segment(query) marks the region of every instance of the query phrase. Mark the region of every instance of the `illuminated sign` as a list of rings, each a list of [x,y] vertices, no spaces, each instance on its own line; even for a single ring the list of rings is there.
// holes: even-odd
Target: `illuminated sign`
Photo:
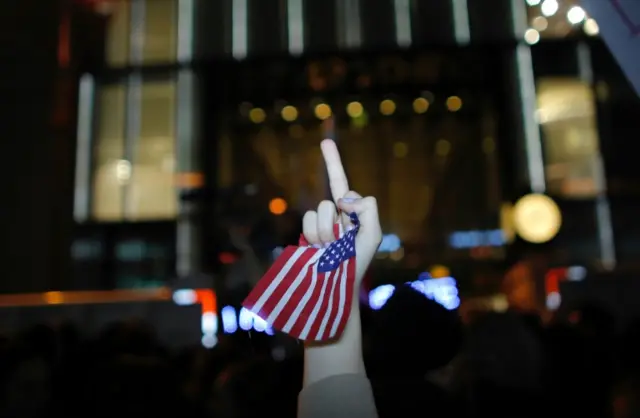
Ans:
[[[506,244],[504,233],[501,229],[497,229],[493,230],[481,230],[459,231],[452,233],[449,237],[449,243],[452,248],[459,249],[467,249],[479,247],[498,247]]]
[[[428,298],[435,301],[450,311],[458,308],[460,304],[458,293],[457,283],[455,279],[451,277],[446,277],[435,279],[430,278],[428,274],[424,273],[415,281],[407,283],[415,290],[421,293]],[[369,304],[372,309],[377,310],[382,308],[393,294],[396,287],[390,284],[377,287],[369,293]]]

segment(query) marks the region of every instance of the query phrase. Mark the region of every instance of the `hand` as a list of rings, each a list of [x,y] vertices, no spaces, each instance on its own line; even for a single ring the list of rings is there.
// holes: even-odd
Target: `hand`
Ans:
[[[372,197],[363,197],[353,191],[349,191],[349,186],[338,149],[334,141],[326,139],[321,142],[321,147],[328,174],[333,201],[326,200],[319,203],[317,211],[308,211],[303,218],[303,234],[308,243],[312,245],[327,245],[335,240],[334,229],[335,222],[340,221],[342,229],[352,228],[348,214],[355,212],[358,216],[360,223],[360,228],[356,237],[356,287],[359,285],[379,246],[382,238],[376,199]],[[336,210],[336,206],[341,212],[340,216]]]

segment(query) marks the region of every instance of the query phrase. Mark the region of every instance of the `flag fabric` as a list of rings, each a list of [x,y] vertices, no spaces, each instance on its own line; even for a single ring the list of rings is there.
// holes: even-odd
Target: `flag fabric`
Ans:
[[[245,300],[243,306],[264,320],[275,329],[305,341],[324,341],[338,338],[344,330],[351,310],[355,280],[355,239],[359,226],[359,221],[355,213],[349,216],[353,227],[342,235],[340,225],[335,225],[334,230],[337,240],[325,248],[318,248],[309,245],[302,236],[298,246],[288,246],[281,254]]]

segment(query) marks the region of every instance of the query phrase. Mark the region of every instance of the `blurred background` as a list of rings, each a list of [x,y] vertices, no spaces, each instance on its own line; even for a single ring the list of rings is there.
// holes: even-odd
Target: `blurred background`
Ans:
[[[479,399],[543,396],[548,406],[585,398],[584,385],[599,396],[602,417],[633,409],[628,404],[638,385],[617,378],[615,361],[608,362],[593,384],[583,384],[573,398],[555,395],[586,378],[574,370],[627,346],[638,313],[640,228],[640,170],[634,150],[640,102],[600,37],[598,24],[573,0],[47,0],[4,1],[1,32],[3,113],[1,131],[2,178],[1,233],[0,327],[10,336],[39,325],[42,335],[63,335],[64,323],[93,342],[118,335],[137,348],[113,348],[115,354],[149,348],[121,329],[108,337],[95,334],[113,321],[144,319],[146,325],[117,322],[138,337],[153,328],[162,347],[201,346],[186,357],[197,375],[201,362],[214,364],[205,348],[252,353],[237,364],[226,357],[223,363],[246,369],[256,350],[278,358],[297,359],[301,348],[240,307],[241,301],[284,246],[297,244],[302,214],[328,195],[318,143],[326,136],[337,140],[352,188],[378,198],[384,239],[361,294],[371,322],[390,332],[376,341],[400,341],[412,333],[398,325],[430,318],[421,332],[449,334],[448,319],[465,324],[460,339],[467,353],[496,350],[472,343],[476,324],[481,335],[514,335],[510,313],[533,320],[542,370],[553,369],[554,390],[539,395],[544,379],[531,370],[524,392],[513,393],[520,383],[498,383],[492,395],[464,392],[474,414],[485,410]],[[406,285],[452,317],[392,308]],[[199,396],[197,417],[213,401],[217,415],[240,414],[234,407],[210,399],[190,386],[195,375],[176,377],[171,370],[169,382],[182,382]],[[587,336],[606,334],[605,354],[584,353]],[[483,368],[509,376],[520,372],[480,361]],[[7,342],[30,365],[45,354],[27,354]],[[211,366],[211,382],[224,375],[223,366]],[[372,355],[404,356],[398,347]],[[578,350],[582,360],[564,359],[567,350]],[[416,349],[417,358],[443,356]],[[91,351],[93,363],[104,366],[106,360]],[[508,349],[493,336],[488,343]],[[237,394],[250,390],[225,388]]]

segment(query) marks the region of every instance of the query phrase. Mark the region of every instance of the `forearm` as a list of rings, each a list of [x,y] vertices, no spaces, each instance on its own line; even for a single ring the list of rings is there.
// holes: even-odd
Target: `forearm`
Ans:
[[[304,373],[303,385],[306,387],[328,377],[347,374],[366,374],[362,354],[362,332],[359,306],[356,294],[345,329],[339,340],[321,344],[305,344]]]

